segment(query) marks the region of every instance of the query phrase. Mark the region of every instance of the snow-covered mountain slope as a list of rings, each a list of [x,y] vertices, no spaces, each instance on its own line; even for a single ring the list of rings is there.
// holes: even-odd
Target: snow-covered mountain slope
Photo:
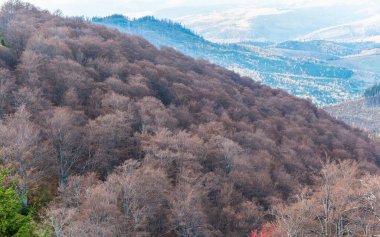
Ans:
[[[330,30],[334,30],[333,34],[338,34],[342,31],[341,26],[351,23],[360,22],[360,24],[355,26],[354,34],[365,33],[360,38],[367,40],[379,40],[378,34],[371,29],[370,31],[366,30],[367,26],[371,25],[373,21],[377,21],[376,15],[380,14],[380,0],[300,0],[278,1],[269,0],[265,1],[251,0],[249,1],[236,1],[236,4],[219,5],[211,7],[197,7],[166,9],[153,13],[156,17],[170,19],[181,23],[207,39],[213,42],[233,43],[245,41],[264,41],[281,42],[291,40],[298,40],[307,36],[322,36],[308,39],[318,39],[329,40],[332,33]],[[326,30],[330,31],[325,33]]]
[[[172,17],[173,20],[181,23],[213,42],[222,42],[265,41],[280,42],[302,38],[308,35],[312,32],[317,32],[323,29],[342,25],[348,22],[355,22],[369,17],[368,10],[358,10],[357,6],[348,5],[338,6],[318,6],[295,8],[273,8],[239,7],[223,10],[195,13],[190,13]]]
[[[354,68],[354,69],[364,71],[376,73],[380,74],[380,53],[378,52],[379,53],[367,54],[361,54],[354,56],[345,57],[339,60],[333,61],[332,60],[331,64],[339,67]]]
[[[334,41],[345,42],[368,42],[366,41],[379,42],[380,44],[380,14],[373,16],[366,19],[352,22],[336,26],[324,28],[311,33],[305,36],[301,38],[304,40],[312,40],[321,39]]]
[[[269,41],[261,32],[254,32],[255,25],[251,22],[259,17],[270,16],[275,17],[275,15],[286,13],[288,11],[271,8],[235,8],[222,11],[214,11],[207,14],[198,13],[177,17],[176,16],[175,21],[181,22],[209,40],[215,42],[222,42],[226,43],[248,41],[254,39],[257,41]]]
[[[319,55],[318,54],[335,56],[335,59],[347,57],[353,57],[367,55],[375,54],[380,47],[380,44],[373,42],[337,42],[321,40],[313,40],[309,41],[288,41],[280,43],[275,45],[275,48],[292,50],[297,52],[304,51],[312,53],[313,58]]]

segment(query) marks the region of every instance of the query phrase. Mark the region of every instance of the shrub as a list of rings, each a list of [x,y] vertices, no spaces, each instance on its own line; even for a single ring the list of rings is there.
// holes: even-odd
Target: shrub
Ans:
[[[269,225],[264,225],[260,228],[262,229],[257,229],[251,232],[250,237],[282,237],[281,233],[279,231],[276,227],[277,226]]]

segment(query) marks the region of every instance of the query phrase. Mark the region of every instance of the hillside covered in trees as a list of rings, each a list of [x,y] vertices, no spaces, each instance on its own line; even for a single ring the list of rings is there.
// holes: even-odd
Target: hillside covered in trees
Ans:
[[[295,236],[344,236],[331,233],[360,233],[362,226],[377,233],[379,201],[369,202],[364,194],[380,195],[379,186],[366,184],[377,182],[376,175],[380,161],[380,147],[369,139],[367,135],[336,120],[307,101],[293,97],[280,90],[271,89],[252,80],[202,60],[195,60],[167,47],[157,48],[142,38],[128,35],[74,18],[66,18],[40,10],[29,4],[13,1],[4,4],[0,13],[0,31],[5,44],[0,49],[0,140],[2,169],[9,170],[8,181],[1,181],[0,188],[13,182],[23,208],[20,212],[24,216],[33,211],[38,228],[47,228],[52,236],[246,236],[253,230],[268,222],[272,222]],[[354,202],[351,196],[338,195],[351,190],[363,208],[348,212],[346,208]],[[348,216],[363,217],[353,225]],[[367,183],[360,183],[362,175],[366,175]],[[326,197],[325,189],[335,193]],[[338,202],[343,203],[338,216]],[[317,219],[324,223],[322,230]],[[319,208],[319,200],[324,200]]]
[[[380,90],[380,85],[377,84],[367,89],[364,94],[365,99],[367,104],[371,106],[378,106],[380,103],[379,104]]]

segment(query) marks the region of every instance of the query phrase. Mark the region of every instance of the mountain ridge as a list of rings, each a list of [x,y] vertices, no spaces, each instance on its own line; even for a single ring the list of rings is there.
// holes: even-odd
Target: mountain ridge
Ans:
[[[151,18],[146,22],[136,19],[122,18],[123,24],[118,16],[114,23],[111,16],[107,18],[94,18],[93,23],[102,24],[130,34],[139,35],[147,39],[157,47],[162,45],[172,47],[190,56],[197,58],[202,58],[225,67],[235,70],[243,75],[253,77],[257,80],[263,80],[264,83],[273,87],[279,87],[293,94],[300,95],[306,95],[318,104],[331,103],[342,100],[344,98],[336,98],[334,94],[339,90],[342,96],[347,97],[358,90],[364,90],[364,88],[357,89],[352,79],[353,71],[344,67],[330,65],[322,60],[314,58],[288,56],[285,54],[272,54],[273,49],[267,49],[264,47],[259,47],[253,48],[243,44],[219,44],[208,41],[185,28],[180,24],[173,24],[173,22]],[[331,91],[324,85],[327,80],[332,80],[336,86]],[[289,79],[297,81],[292,84],[287,83]],[[264,76],[256,76],[261,73]],[[322,77],[325,80],[318,80]],[[319,96],[314,96],[316,92]],[[352,84],[347,87],[346,84]]]
[[[257,7],[248,4],[247,6],[243,7],[236,6],[215,12],[202,13],[198,14],[189,12],[179,16],[173,15],[170,18],[183,24],[191,28],[211,41],[222,43],[235,43],[245,41],[267,41],[279,43],[280,42],[299,39],[311,33],[328,27],[332,27],[350,22],[362,20],[379,12],[380,10],[366,4],[362,6],[358,5],[343,4],[322,6],[314,5],[293,8],[288,6],[283,8],[274,6],[266,10],[262,11]],[[158,17],[165,17],[165,14],[157,14]],[[376,13],[369,13],[370,9]],[[323,19],[319,16],[323,14]]]

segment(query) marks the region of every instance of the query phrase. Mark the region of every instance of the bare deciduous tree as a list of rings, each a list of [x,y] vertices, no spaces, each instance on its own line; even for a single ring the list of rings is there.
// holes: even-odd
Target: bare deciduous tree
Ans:
[[[28,191],[31,185],[32,184],[37,181],[41,174],[41,168],[43,160],[42,152],[38,146],[40,141],[40,131],[36,125],[30,121],[31,114],[26,110],[25,106],[21,106],[14,114],[7,116],[4,120],[3,124],[0,125],[0,145],[3,147],[2,154],[6,161],[14,165],[17,175],[17,183],[19,194],[23,201],[23,206],[28,207]]]
[[[83,157],[83,141],[83,123],[81,115],[74,112],[67,108],[58,108],[54,110],[52,115],[47,120],[47,131],[51,144],[52,152],[54,156],[58,179],[59,183],[59,187],[63,188],[66,185],[67,179],[79,163]]]

